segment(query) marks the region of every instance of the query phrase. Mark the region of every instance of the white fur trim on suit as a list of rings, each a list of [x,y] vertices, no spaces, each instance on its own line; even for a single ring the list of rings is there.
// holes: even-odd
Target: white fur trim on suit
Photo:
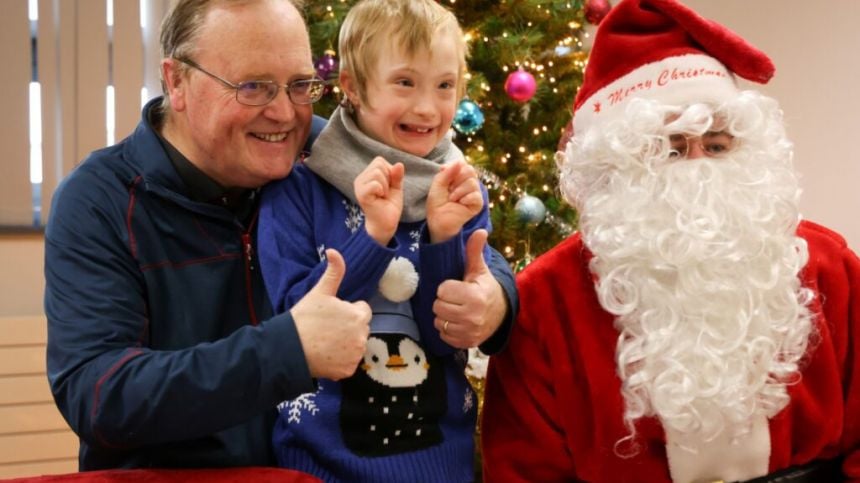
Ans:
[[[770,434],[768,420],[763,414],[754,419],[750,432],[732,443],[728,435],[729,431],[724,431],[714,440],[707,442],[699,442],[695,448],[686,447],[680,442],[681,436],[673,430],[666,428],[666,452],[673,483],[691,483],[705,481],[743,481],[766,475],[769,469],[769,461],[771,449]]]

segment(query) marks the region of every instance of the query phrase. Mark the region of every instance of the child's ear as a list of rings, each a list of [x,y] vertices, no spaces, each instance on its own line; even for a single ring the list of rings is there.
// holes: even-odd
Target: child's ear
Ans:
[[[350,73],[342,69],[339,73],[339,84],[347,101],[354,107],[358,107],[360,102],[357,86]]]

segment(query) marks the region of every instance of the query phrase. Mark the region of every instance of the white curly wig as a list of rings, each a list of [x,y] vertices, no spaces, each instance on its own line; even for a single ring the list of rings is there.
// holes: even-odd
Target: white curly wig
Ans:
[[[664,426],[691,439],[708,441],[729,430],[732,438],[748,433],[748,422],[755,416],[777,414],[789,401],[786,387],[799,379],[799,366],[812,336],[811,291],[802,287],[798,275],[809,257],[805,242],[794,234],[800,218],[798,180],[792,165],[792,146],[785,136],[782,114],[775,100],[749,90],[720,105],[669,106],[646,100],[631,100],[624,115],[602,127],[575,134],[558,158],[563,195],[579,210],[582,238],[594,257],[589,267],[597,277],[596,288],[602,307],[614,315],[619,334],[615,355],[625,403],[624,421],[631,433],[617,444],[631,443],[635,455],[635,422],[641,417],[656,416]],[[698,135],[722,129],[734,136],[736,148],[725,158],[674,159],[669,156],[668,134]]]

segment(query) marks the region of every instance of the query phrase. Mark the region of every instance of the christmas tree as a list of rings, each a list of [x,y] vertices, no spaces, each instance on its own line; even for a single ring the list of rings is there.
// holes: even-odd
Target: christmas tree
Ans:
[[[610,8],[606,0],[445,0],[440,2],[455,13],[465,33],[470,50],[467,95],[460,105],[454,121],[455,142],[465,154],[468,162],[477,167],[489,192],[493,231],[489,242],[508,258],[515,270],[520,270],[535,256],[551,248],[574,230],[577,215],[562,199],[558,190],[557,170],[554,157],[561,135],[571,118],[570,107],[581,81],[587,53],[583,45],[585,26],[599,22]],[[315,113],[328,117],[337,104],[340,95],[336,85],[338,61],[337,38],[341,22],[356,0],[309,1],[306,12],[317,74],[333,83],[331,90],[315,107]]]

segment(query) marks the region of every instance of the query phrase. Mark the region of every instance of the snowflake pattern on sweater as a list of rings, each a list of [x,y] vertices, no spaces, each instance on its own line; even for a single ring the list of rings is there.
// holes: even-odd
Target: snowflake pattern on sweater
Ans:
[[[291,423],[302,423],[301,418],[303,414],[315,415],[319,410],[316,404],[315,399],[319,391],[313,392],[305,393],[291,400],[281,402],[277,407],[280,414],[286,412],[287,420]]]
[[[421,234],[420,230],[413,230],[408,234],[412,240],[412,242],[409,247],[410,251],[414,252],[418,250]]]
[[[345,225],[350,231],[350,233],[355,233],[363,223],[364,219],[364,214],[358,205],[344,198],[342,202],[347,212],[347,216],[345,220]]]

